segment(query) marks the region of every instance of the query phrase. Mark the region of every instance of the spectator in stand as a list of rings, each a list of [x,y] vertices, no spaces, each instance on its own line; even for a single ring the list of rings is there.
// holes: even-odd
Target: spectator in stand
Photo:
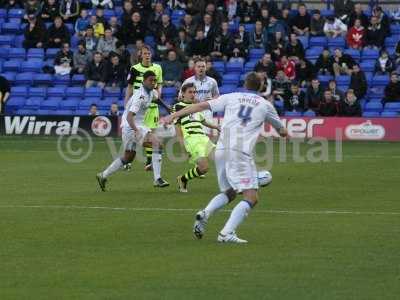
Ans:
[[[212,40],[213,39],[215,35],[217,30],[213,22],[212,16],[209,14],[205,14],[203,18],[203,20],[201,24],[200,23],[200,28],[203,30],[205,37]]]
[[[120,115],[119,108],[117,103],[112,103],[110,109],[108,113],[108,116],[118,116]]]
[[[144,44],[143,40],[139,39],[138,39],[133,47],[131,47],[131,52],[130,59],[131,65],[134,65],[140,62],[141,60],[141,54]]]
[[[120,60],[120,63],[125,66],[126,66],[126,69],[128,72],[131,64],[130,61],[131,55],[129,51],[126,48],[122,41],[117,41],[116,46],[117,49],[116,49],[115,53],[119,56]]]
[[[284,70],[278,70],[275,78],[273,81],[273,90],[272,94],[275,96],[275,100],[277,100],[284,101],[283,97],[286,91],[289,90],[290,86],[290,82],[283,71]]]
[[[321,14],[319,10],[315,10],[313,13],[312,20],[311,18],[310,25],[310,35],[313,37],[319,36],[323,36],[324,34],[324,26],[325,22],[324,18],[321,17]]]
[[[185,31],[188,37],[193,38],[195,37],[196,33],[196,24],[193,20],[193,16],[187,13],[183,18],[181,21],[181,24],[180,29]]]
[[[60,15],[65,23],[74,23],[76,19],[79,15],[80,8],[79,1],[77,0],[61,0],[60,5]]]
[[[361,117],[362,113],[361,106],[357,98],[352,89],[350,89],[346,92],[346,96],[344,100],[344,101],[339,102],[339,112],[340,116],[349,117]]]
[[[365,29],[362,25],[362,23],[361,19],[356,19],[354,22],[354,26],[350,28],[350,29],[347,35],[347,43],[349,47],[354,49],[361,50],[363,49],[365,42],[366,33]]]
[[[97,22],[102,23],[104,28],[106,27],[106,22],[107,24],[104,14],[104,9],[100,6],[98,6],[95,11],[95,15],[97,19]]]
[[[283,36],[282,32],[278,32],[280,31],[276,32],[273,38],[268,41],[267,47],[267,51],[272,52],[276,50],[276,49],[280,49],[281,53],[284,54],[286,50],[288,42],[287,44],[287,42]]]
[[[123,24],[123,33],[125,45],[134,45],[138,39],[144,40],[146,31],[146,29],[143,25],[141,21],[141,16],[138,12],[134,12],[132,15],[131,19],[127,24]]]
[[[273,85],[273,83],[271,78],[269,78],[266,72],[258,72],[258,74],[262,80],[262,86],[259,92],[261,96],[269,100],[272,95],[273,89],[272,91]]]
[[[9,81],[4,77],[0,75],[0,115],[4,113],[5,109],[4,111],[5,105],[6,103],[9,98],[11,89]]]
[[[24,19],[27,20],[28,20],[29,17],[33,17],[40,18],[42,10],[43,4],[41,1],[37,0],[27,0],[24,5],[24,12],[25,10]]]
[[[383,101],[384,103],[391,102],[396,102],[400,101],[400,83],[398,79],[398,74],[394,72],[391,75],[389,84],[385,87],[384,93],[384,97]]]
[[[90,27],[92,27],[94,32],[94,36],[98,39],[102,37],[104,34],[104,25],[102,22],[98,21],[97,16],[94,15],[90,17]]]
[[[184,56],[184,60],[186,63],[188,55],[190,51],[189,50],[191,38],[187,36],[186,31],[185,31],[181,29],[178,33],[178,37],[175,41],[175,44],[179,50]]]
[[[212,46],[210,41],[209,40],[205,38],[204,33],[202,29],[198,29],[196,32],[196,36],[192,41],[190,45],[190,56],[201,56],[206,57],[210,52]]]
[[[110,60],[107,64],[106,62],[105,70],[105,74],[104,78],[105,84],[107,90],[119,90],[125,86],[126,86],[126,77],[127,79],[126,69],[127,69],[125,65],[121,64],[120,60],[118,55],[114,54],[110,56]]]
[[[137,1],[132,1],[133,3],[133,7],[134,11],[142,12],[141,13],[144,20],[147,20],[150,15],[152,11],[152,3],[156,2],[157,1],[141,0],[135,0]]]
[[[100,38],[100,39],[97,45],[97,51],[102,53],[103,57],[106,58],[107,58],[110,52],[115,52],[116,50],[116,46],[117,38],[114,37],[110,28],[107,28],[105,31],[104,37]]]
[[[248,31],[247,33],[243,24],[240,24],[238,29],[238,33],[235,35],[237,36],[241,37],[240,38],[241,43],[243,44],[246,50],[246,52],[249,46],[250,40]]]
[[[286,35],[288,35],[292,32],[291,23],[292,25],[292,20],[291,11],[288,9],[290,8],[283,8],[281,14],[278,15],[279,23],[283,26],[284,30],[281,32],[285,32]]]
[[[222,85],[222,78],[220,74],[218,72],[213,66],[213,64],[211,60],[208,60],[206,63],[206,75],[213,78],[217,81],[219,87],[220,86]]]
[[[244,63],[247,57],[247,50],[241,38],[240,34],[236,34],[233,42],[231,45],[229,53],[229,61],[232,62],[240,62]]]
[[[86,30],[85,36],[84,36],[83,40],[85,44],[85,47],[87,51],[92,52],[96,51],[98,40],[94,35],[94,31],[93,27],[89,26]]]
[[[102,54],[99,52],[95,52],[93,60],[87,67],[85,72],[86,82],[86,88],[92,87],[94,85],[101,88],[104,88],[105,84],[105,78],[104,80],[105,70],[106,68],[104,63],[103,60]]]
[[[296,82],[292,82],[290,89],[285,92],[284,97],[284,107],[285,111],[293,111],[302,112],[307,110],[306,100],[305,93],[301,90],[299,86]]]
[[[157,29],[161,26],[162,22],[162,17],[165,13],[163,5],[161,2],[157,2],[155,5],[153,10],[149,17],[148,21],[147,22],[147,27],[152,34],[153,36],[157,35]]]
[[[250,40],[249,45],[250,49],[256,48],[260,49],[264,49],[266,47],[267,41],[267,36],[264,30],[263,31],[263,26],[261,21],[256,21],[254,30],[250,35]]]
[[[194,61],[193,59],[189,59],[187,67],[183,72],[182,77],[182,82],[191,77],[195,75],[194,65]]]
[[[375,64],[375,74],[380,75],[388,75],[393,72],[395,68],[394,64],[387,51],[388,50],[383,49],[380,51],[380,55]]]
[[[82,37],[85,35],[86,29],[90,26],[90,22],[87,11],[86,9],[82,9],[80,13],[80,16],[75,23],[75,33],[79,36],[77,37]]]
[[[332,96],[335,101],[339,102],[344,100],[344,96],[345,96],[344,92],[337,87],[337,84],[335,80],[333,79],[331,80],[330,80],[328,84],[328,88],[327,89],[331,91]]]
[[[291,24],[291,28],[293,32],[300,36],[305,36],[309,35],[310,30],[311,18],[307,11],[307,9],[305,5],[301,3],[300,3],[298,7],[298,11],[297,15],[293,18]]]
[[[38,19],[35,17],[32,17],[28,18],[28,24],[25,28],[24,35],[25,40],[23,42],[23,47],[27,49],[34,48],[45,48],[46,46],[47,30],[43,23]]]
[[[362,99],[366,94],[368,87],[368,85],[365,74],[360,68],[359,64],[354,64],[352,70],[350,84],[349,88],[353,90],[357,98],[358,99]]]
[[[384,34],[384,38],[385,38],[390,35],[390,21],[388,16],[384,13],[382,8],[379,6],[375,6],[372,11],[372,16],[377,18],[377,20],[379,24],[382,29]]]
[[[70,41],[70,34],[68,29],[65,24],[64,25],[61,17],[56,17],[53,25],[51,25],[48,31],[48,47],[51,48],[60,48],[63,43],[69,43]]]
[[[318,79],[314,78],[311,82],[311,85],[307,88],[306,95],[306,100],[308,109],[310,109],[316,112],[319,108],[321,102],[322,102],[324,91]]]
[[[22,6],[19,0],[8,0],[4,5],[4,9],[8,10],[13,9],[18,9],[22,7]]]
[[[239,1],[238,6],[238,15],[240,18],[240,22],[248,24],[253,23],[255,22],[259,15],[259,7],[255,0],[246,0],[244,1]]]
[[[399,68],[400,66],[400,39],[397,43],[393,57],[396,67]]]
[[[226,11],[226,16],[229,21],[233,21],[238,15],[238,13],[240,13],[238,9],[238,5],[237,0],[228,0],[225,11]]]
[[[371,20],[371,25],[368,27],[366,35],[366,46],[370,48],[379,49],[383,47],[385,38],[385,33],[377,17],[372,15]]]
[[[222,38],[220,34],[215,35],[215,36],[213,40],[212,47],[210,54],[210,58],[213,60],[222,60],[226,61],[229,54],[228,51],[230,49],[225,48],[224,50],[222,43]]]
[[[350,16],[349,21],[349,27],[351,27],[355,26],[356,20],[359,19],[360,19],[362,27],[367,28],[369,24],[369,20],[367,16],[363,12],[361,3],[357,3],[354,5],[354,9]]]
[[[84,74],[85,70],[88,65],[92,60],[92,53],[86,50],[85,42],[81,41],[78,45],[78,49],[74,52],[73,57],[73,67],[74,65],[73,73],[78,74]]]
[[[57,53],[55,57],[54,64],[55,73],[61,75],[67,75],[71,73],[73,65],[73,53],[70,49],[70,47],[69,43],[63,43],[62,46],[61,50]]]
[[[106,8],[113,9],[114,5],[112,1],[113,0],[91,0],[92,5],[92,9],[93,8],[100,6],[104,8]]]
[[[264,8],[268,10],[270,14],[277,14],[279,12],[278,7],[276,0],[263,0],[261,4],[262,9]]]
[[[330,53],[330,52],[328,48],[324,48],[323,52],[320,54],[317,60],[315,65],[315,69],[318,74],[324,75],[328,75],[328,74],[332,75],[334,74],[333,70],[333,66],[334,60]]]
[[[121,27],[118,22],[118,18],[116,16],[112,16],[109,21],[108,24],[107,29],[108,27],[111,31],[113,36],[117,38],[119,40],[123,40],[122,28]]]
[[[338,48],[336,48],[334,58],[333,69],[335,76],[346,75],[351,75],[351,70],[356,62],[354,60],[350,55],[343,53],[342,49]]]
[[[164,34],[168,40],[175,38],[177,34],[177,30],[176,28],[171,22],[170,18],[168,14],[164,14],[161,19],[161,23],[159,27],[157,29],[156,37],[160,38],[162,34]]]
[[[326,19],[326,21],[324,27],[324,32],[325,34],[328,38],[345,37],[347,33],[347,25],[342,22],[339,18],[336,18],[332,16],[331,16]]]
[[[258,61],[254,68],[254,71],[258,73],[266,73],[268,78],[274,78],[276,74],[276,66],[274,62],[273,62],[271,58],[271,54],[267,53],[265,53],[262,58]]]
[[[302,58],[296,66],[296,80],[302,88],[308,86],[315,75],[314,68],[313,64],[308,60],[304,58]]]
[[[262,7],[261,10],[261,14],[258,20],[261,22],[262,26],[263,29],[267,28],[268,24],[269,26],[270,18],[270,14],[269,10],[265,7]]]
[[[44,22],[54,22],[52,21],[56,18],[55,17],[59,16],[59,6],[56,0],[46,0],[43,6],[41,13],[41,20]]]
[[[216,5],[210,1],[211,2],[207,4],[204,15],[208,14],[209,15],[211,16],[214,27],[217,28],[225,18],[223,12],[218,9],[216,9]],[[221,3],[221,8],[223,8],[223,6]]]
[[[155,49],[155,60],[162,60],[166,59],[167,54],[168,50],[167,43],[168,41],[166,36],[164,33],[160,33],[162,34],[157,38]]]
[[[286,36],[287,31],[286,28],[281,20],[278,20],[278,17],[274,15],[271,15],[269,24],[267,28],[265,29],[267,33],[268,39],[269,40],[273,39],[276,33],[277,32],[281,32],[282,36]]]
[[[335,101],[332,96],[331,90],[327,90],[324,92],[324,96],[322,102],[321,102],[318,110],[317,113],[318,116],[328,117],[337,116],[339,111],[339,102]]]
[[[122,19],[121,23],[123,28],[129,23],[130,23],[132,14],[134,13],[133,4],[131,1],[132,0],[125,0],[123,4],[123,13],[121,19]]]
[[[97,116],[99,115],[98,111],[97,106],[96,104],[91,104],[90,108],[89,109],[88,115],[91,116]]]
[[[290,35],[290,39],[288,44],[286,48],[286,55],[291,59],[295,61],[297,61],[300,59],[304,58],[305,54],[305,50],[300,40],[299,42],[297,35],[293,33]]]
[[[351,13],[354,9],[354,2],[351,0],[334,0],[333,3],[335,15],[336,17],[342,19],[340,20],[345,20],[349,17]]]
[[[167,59],[162,62],[161,64],[163,75],[163,86],[174,86],[178,89],[179,89],[181,85],[181,81],[183,70],[183,66],[181,62],[177,59],[177,55],[175,51],[173,50],[169,50],[167,54]]]
[[[289,80],[294,80],[296,77],[296,70],[295,63],[291,60],[286,57],[288,56],[282,56],[281,60],[280,61],[277,65],[277,69],[279,70],[279,69],[283,70],[286,76]]]

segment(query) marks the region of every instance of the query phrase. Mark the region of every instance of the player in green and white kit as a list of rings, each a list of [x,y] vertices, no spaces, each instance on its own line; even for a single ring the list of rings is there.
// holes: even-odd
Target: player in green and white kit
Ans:
[[[177,177],[177,180],[179,191],[184,193],[187,192],[187,185],[190,180],[205,174],[208,170],[208,157],[214,148],[215,146],[211,141],[204,131],[203,125],[209,128],[219,130],[219,126],[209,123],[205,118],[204,113],[196,113],[180,118],[176,121],[176,125],[180,128],[183,136],[185,148],[190,156],[190,162],[196,165],[184,174]],[[174,111],[178,111],[196,102],[196,89],[194,83],[188,83],[182,86],[181,91],[182,100],[174,105]]]

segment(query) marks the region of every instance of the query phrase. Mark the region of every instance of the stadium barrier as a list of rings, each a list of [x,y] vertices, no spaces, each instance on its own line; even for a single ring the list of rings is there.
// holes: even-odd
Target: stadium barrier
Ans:
[[[79,131],[83,131],[92,136],[106,137],[109,136],[118,136],[119,118],[110,116],[19,116],[0,116],[0,135],[22,135],[45,136],[56,135],[54,136],[74,135],[79,134]]]

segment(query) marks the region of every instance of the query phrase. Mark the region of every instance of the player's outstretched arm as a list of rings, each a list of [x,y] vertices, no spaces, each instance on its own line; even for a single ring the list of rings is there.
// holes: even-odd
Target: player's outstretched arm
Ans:
[[[203,125],[209,128],[218,130],[219,131],[220,131],[220,127],[221,126],[217,125],[207,122],[205,119],[202,123]]]
[[[175,119],[192,114],[198,112],[205,110],[210,109],[208,102],[203,102],[191,105],[190,105],[170,115],[165,117],[162,121],[162,123],[167,124],[172,124]]]

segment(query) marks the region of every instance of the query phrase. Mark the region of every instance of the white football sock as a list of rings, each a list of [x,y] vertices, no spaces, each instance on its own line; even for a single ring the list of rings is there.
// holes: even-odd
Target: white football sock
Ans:
[[[204,210],[206,214],[207,218],[209,217],[224,206],[229,203],[229,199],[225,193],[221,193],[217,195],[208,203],[208,204],[206,208]]]
[[[161,154],[156,152],[157,151],[153,151],[152,156],[152,165],[153,169],[154,181],[155,181],[160,178],[161,178],[161,170],[162,156]]]
[[[123,162],[122,164],[121,158],[117,158],[111,163],[107,169],[102,172],[102,176],[105,178],[109,177],[109,176],[117,171],[123,167]]]
[[[251,209],[251,206],[249,202],[245,201],[241,201],[236,205],[231,213],[231,214],[223,229],[221,230],[221,234],[225,235],[234,232],[238,226],[242,223],[248,214],[248,213]]]

